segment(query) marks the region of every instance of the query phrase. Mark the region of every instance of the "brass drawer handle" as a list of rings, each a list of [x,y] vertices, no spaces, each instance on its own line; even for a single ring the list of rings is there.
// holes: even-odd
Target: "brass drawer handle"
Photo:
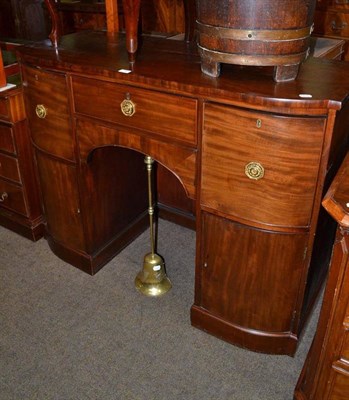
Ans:
[[[38,104],[36,107],[35,111],[37,116],[38,116],[38,118],[44,119],[47,115],[47,108],[42,104]]]
[[[264,168],[260,163],[256,162],[251,162],[245,165],[245,173],[248,178],[254,180],[258,180],[264,177]]]
[[[136,111],[136,106],[127,94],[126,99],[123,100],[120,105],[122,113],[126,116],[130,117],[134,115]]]
[[[7,192],[3,192],[2,194],[1,192],[0,199],[0,203],[5,201],[8,197],[8,193]]]
[[[337,25],[337,22],[336,21],[332,21],[331,24],[331,29],[334,31],[344,30],[347,26],[347,23],[346,22],[342,22],[341,25]]]

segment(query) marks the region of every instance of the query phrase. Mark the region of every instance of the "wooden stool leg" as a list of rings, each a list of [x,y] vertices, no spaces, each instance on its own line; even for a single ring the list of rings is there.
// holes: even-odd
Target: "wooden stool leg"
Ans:
[[[201,71],[207,75],[211,76],[212,77],[219,77],[220,73],[220,62],[214,61],[210,59],[204,58],[206,57],[201,57]]]
[[[296,79],[299,69],[299,62],[298,64],[286,65],[280,65],[275,67],[274,70],[274,81],[279,82],[290,81]]]

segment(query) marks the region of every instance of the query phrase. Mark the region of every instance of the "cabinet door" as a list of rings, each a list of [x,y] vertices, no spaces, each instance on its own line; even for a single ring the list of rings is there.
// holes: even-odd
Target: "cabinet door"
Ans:
[[[42,192],[43,203],[47,224],[47,229],[49,233],[54,239],[67,247],[74,249],[81,250],[85,249],[82,223],[81,218],[77,176],[77,172],[75,166],[52,159],[37,151],[37,159],[40,183]]]
[[[202,151],[202,183],[201,204],[212,209],[221,211],[244,222],[270,225],[280,227],[309,227],[317,180],[324,133],[325,118],[315,118],[293,117],[247,110],[211,104],[206,104],[204,114],[204,125]]]
[[[308,238],[307,234],[280,233],[250,228],[204,212],[202,228],[202,250],[200,266],[201,282],[201,293],[199,305],[215,316],[238,326],[257,331],[269,332],[290,332],[303,272],[305,249]]]

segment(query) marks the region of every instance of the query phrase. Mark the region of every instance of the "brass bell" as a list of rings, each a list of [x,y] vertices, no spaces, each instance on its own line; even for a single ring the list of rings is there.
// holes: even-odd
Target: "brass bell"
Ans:
[[[149,253],[144,256],[143,268],[137,275],[135,281],[135,285],[138,290],[142,293],[147,296],[159,296],[166,293],[167,291],[171,289],[172,285],[169,279],[166,274],[165,270],[164,261],[162,257],[155,253]]]
[[[141,293],[147,296],[159,296],[164,294],[171,289],[172,285],[171,282],[167,276],[165,270],[165,264],[163,259],[159,254],[155,253],[155,242],[153,224],[153,218],[154,210],[152,196],[152,181],[151,177],[152,171],[152,165],[154,161],[150,156],[145,156],[145,162],[147,166],[148,178],[148,194],[149,206],[148,211],[150,223],[150,230],[151,252],[144,256],[143,267],[137,275],[135,279],[135,286]]]

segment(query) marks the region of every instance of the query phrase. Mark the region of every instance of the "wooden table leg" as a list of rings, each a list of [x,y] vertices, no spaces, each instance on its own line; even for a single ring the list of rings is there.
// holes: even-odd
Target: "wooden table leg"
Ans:
[[[57,11],[56,6],[53,0],[44,0],[50,16],[52,25],[51,27],[51,31],[49,35],[51,42],[54,47],[57,47],[61,36],[61,30],[60,19]]]
[[[5,71],[3,63],[2,55],[1,50],[0,48],[0,88],[5,87],[7,83]]]
[[[184,5],[185,19],[185,40],[186,42],[190,42],[194,40],[194,36],[196,20],[196,4],[195,0],[183,0]]]
[[[123,7],[125,24],[126,36],[126,48],[128,52],[130,61],[132,64],[135,60],[136,53],[138,46],[138,28],[140,9],[140,0],[123,0]]]
[[[118,1],[116,0],[105,0],[106,14],[107,31],[110,33],[114,33],[119,32],[119,26],[120,28],[118,13]]]

